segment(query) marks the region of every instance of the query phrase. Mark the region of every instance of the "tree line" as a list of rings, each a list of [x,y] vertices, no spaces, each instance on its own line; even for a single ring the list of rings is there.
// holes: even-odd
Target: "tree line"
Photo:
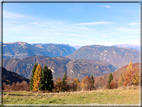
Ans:
[[[82,81],[82,83],[80,83],[80,82],[77,78],[75,79],[72,78],[67,76],[66,71],[63,78],[61,80],[60,76],[54,83],[53,80],[52,71],[45,65],[43,69],[40,64],[35,64],[33,68],[31,77],[30,82],[30,90],[35,92],[40,91],[47,90],[51,92],[56,92],[73,91],[79,91],[83,89],[84,90],[90,90],[94,89],[93,85],[94,81],[93,76],[92,74],[91,78],[88,76],[86,76]]]
[[[81,82],[77,79],[79,78],[72,78],[67,76],[66,71],[63,78],[60,78],[60,77],[55,81],[53,81],[52,71],[46,65],[42,68],[40,64],[34,64],[30,81],[29,85],[26,81],[20,82],[22,83],[16,82],[18,83],[13,83],[10,87],[10,85],[3,84],[3,90],[13,90],[18,91],[23,90],[37,92],[66,92],[74,91],[89,90],[93,90],[97,88],[94,84],[95,83],[93,75],[90,78],[88,75],[84,77],[84,78]],[[107,89],[113,89],[117,88],[121,86],[137,85],[139,85],[139,69],[132,69],[132,63],[131,60],[128,66],[126,71],[122,73],[120,78],[118,82],[114,81],[114,78],[111,72],[109,75],[108,82],[105,87]]]

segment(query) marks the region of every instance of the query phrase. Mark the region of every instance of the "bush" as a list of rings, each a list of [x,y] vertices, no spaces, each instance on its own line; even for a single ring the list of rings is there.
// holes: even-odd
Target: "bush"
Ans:
[[[22,83],[17,82],[16,85],[13,81],[12,85],[5,85],[7,84],[3,83],[3,90],[12,91],[29,91],[30,89],[30,85],[26,83],[28,82],[25,81],[20,82]]]
[[[118,84],[112,80],[111,83],[106,85],[106,88],[109,89],[114,89],[118,88]]]

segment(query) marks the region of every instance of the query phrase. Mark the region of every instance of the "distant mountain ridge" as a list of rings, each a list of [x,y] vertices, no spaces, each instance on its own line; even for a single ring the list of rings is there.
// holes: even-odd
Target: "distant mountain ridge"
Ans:
[[[139,62],[139,52],[135,50],[127,48],[120,48],[113,46],[107,46],[95,45],[92,45],[88,46],[84,46],[77,50],[73,53],[71,55],[65,56],[73,60],[74,59],[89,59],[98,60],[109,63],[116,67],[117,69],[130,63],[129,62],[131,59],[133,63],[135,63]]]
[[[81,45],[73,45],[72,48],[73,46],[76,50],[82,47]]]
[[[115,45],[112,46],[114,46],[124,48],[128,48],[133,49],[139,51],[140,51],[140,45],[127,44],[119,44]]]
[[[75,78],[79,78],[80,79],[85,78],[83,77],[87,75],[91,76],[92,74],[95,76],[103,75],[112,72],[114,72],[114,70],[119,68],[128,64],[129,64],[130,59],[133,63],[135,63],[139,62],[139,52],[133,49],[128,48],[124,48],[113,46],[105,46],[97,45],[83,46],[77,50],[75,52],[75,48],[72,47],[68,45],[62,44],[29,44],[25,42],[16,42],[12,43],[4,43],[3,46],[3,66],[7,69],[11,71],[15,72],[24,77],[30,78],[31,74],[31,71],[34,64],[37,63],[41,64],[42,66],[46,65],[51,68],[54,77],[63,77],[64,73],[65,72]]]
[[[51,69],[53,76],[54,79],[59,77],[63,77],[65,72],[67,72],[67,75],[70,77],[77,78],[81,80],[87,75],[92,76],[90,75],[98,76],[112,72],[114,72],[116,68],[112,65],[105,62],[93,60],[82,60],[84,59],[77,60],[79,59],[73,60],[71,61],[69,58],[65,57],[58,57],[40,56],[32,56],[21,59],[15,58],[8,58],[3,60],[3,66],[8,70],[15,72],[24,77],[30,78],[31,76],[33,67],[35,63],[37,63],[41,65],[43,67],[45,65],[46,65]]]
[[[3,58],[22,58],[30,56],[48,56],[52,57],[59,56],[65,56],[73,53],[76,49],[68,45],[62,44],[29,44],[25,42],[14,42],[12,43],[3,43]]]

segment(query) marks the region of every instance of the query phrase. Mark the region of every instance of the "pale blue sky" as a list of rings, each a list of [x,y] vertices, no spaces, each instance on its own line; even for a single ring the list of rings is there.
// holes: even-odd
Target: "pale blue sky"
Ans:
[[[107,46],[115,44],[126,44],[126,43],[138,45],[140,44],[140,4],[138,3],[4,3],[3,6],[3,43],[10,42],[22,41],[30,43],[61,43],[73,45],[93,45],[97,44],[102,45],[107,45]]]

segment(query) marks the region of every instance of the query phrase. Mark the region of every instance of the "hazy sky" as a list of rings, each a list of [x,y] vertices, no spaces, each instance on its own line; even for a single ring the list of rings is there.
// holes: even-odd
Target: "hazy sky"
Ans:
[[[102,45],[125,44],[127,43],[139,45],[140,41],[140,3],[4,3],[3,6],[3,43],[10,42],[22,41],[30,43],[63,43],[73,45],[93,45],[97,44]]]

